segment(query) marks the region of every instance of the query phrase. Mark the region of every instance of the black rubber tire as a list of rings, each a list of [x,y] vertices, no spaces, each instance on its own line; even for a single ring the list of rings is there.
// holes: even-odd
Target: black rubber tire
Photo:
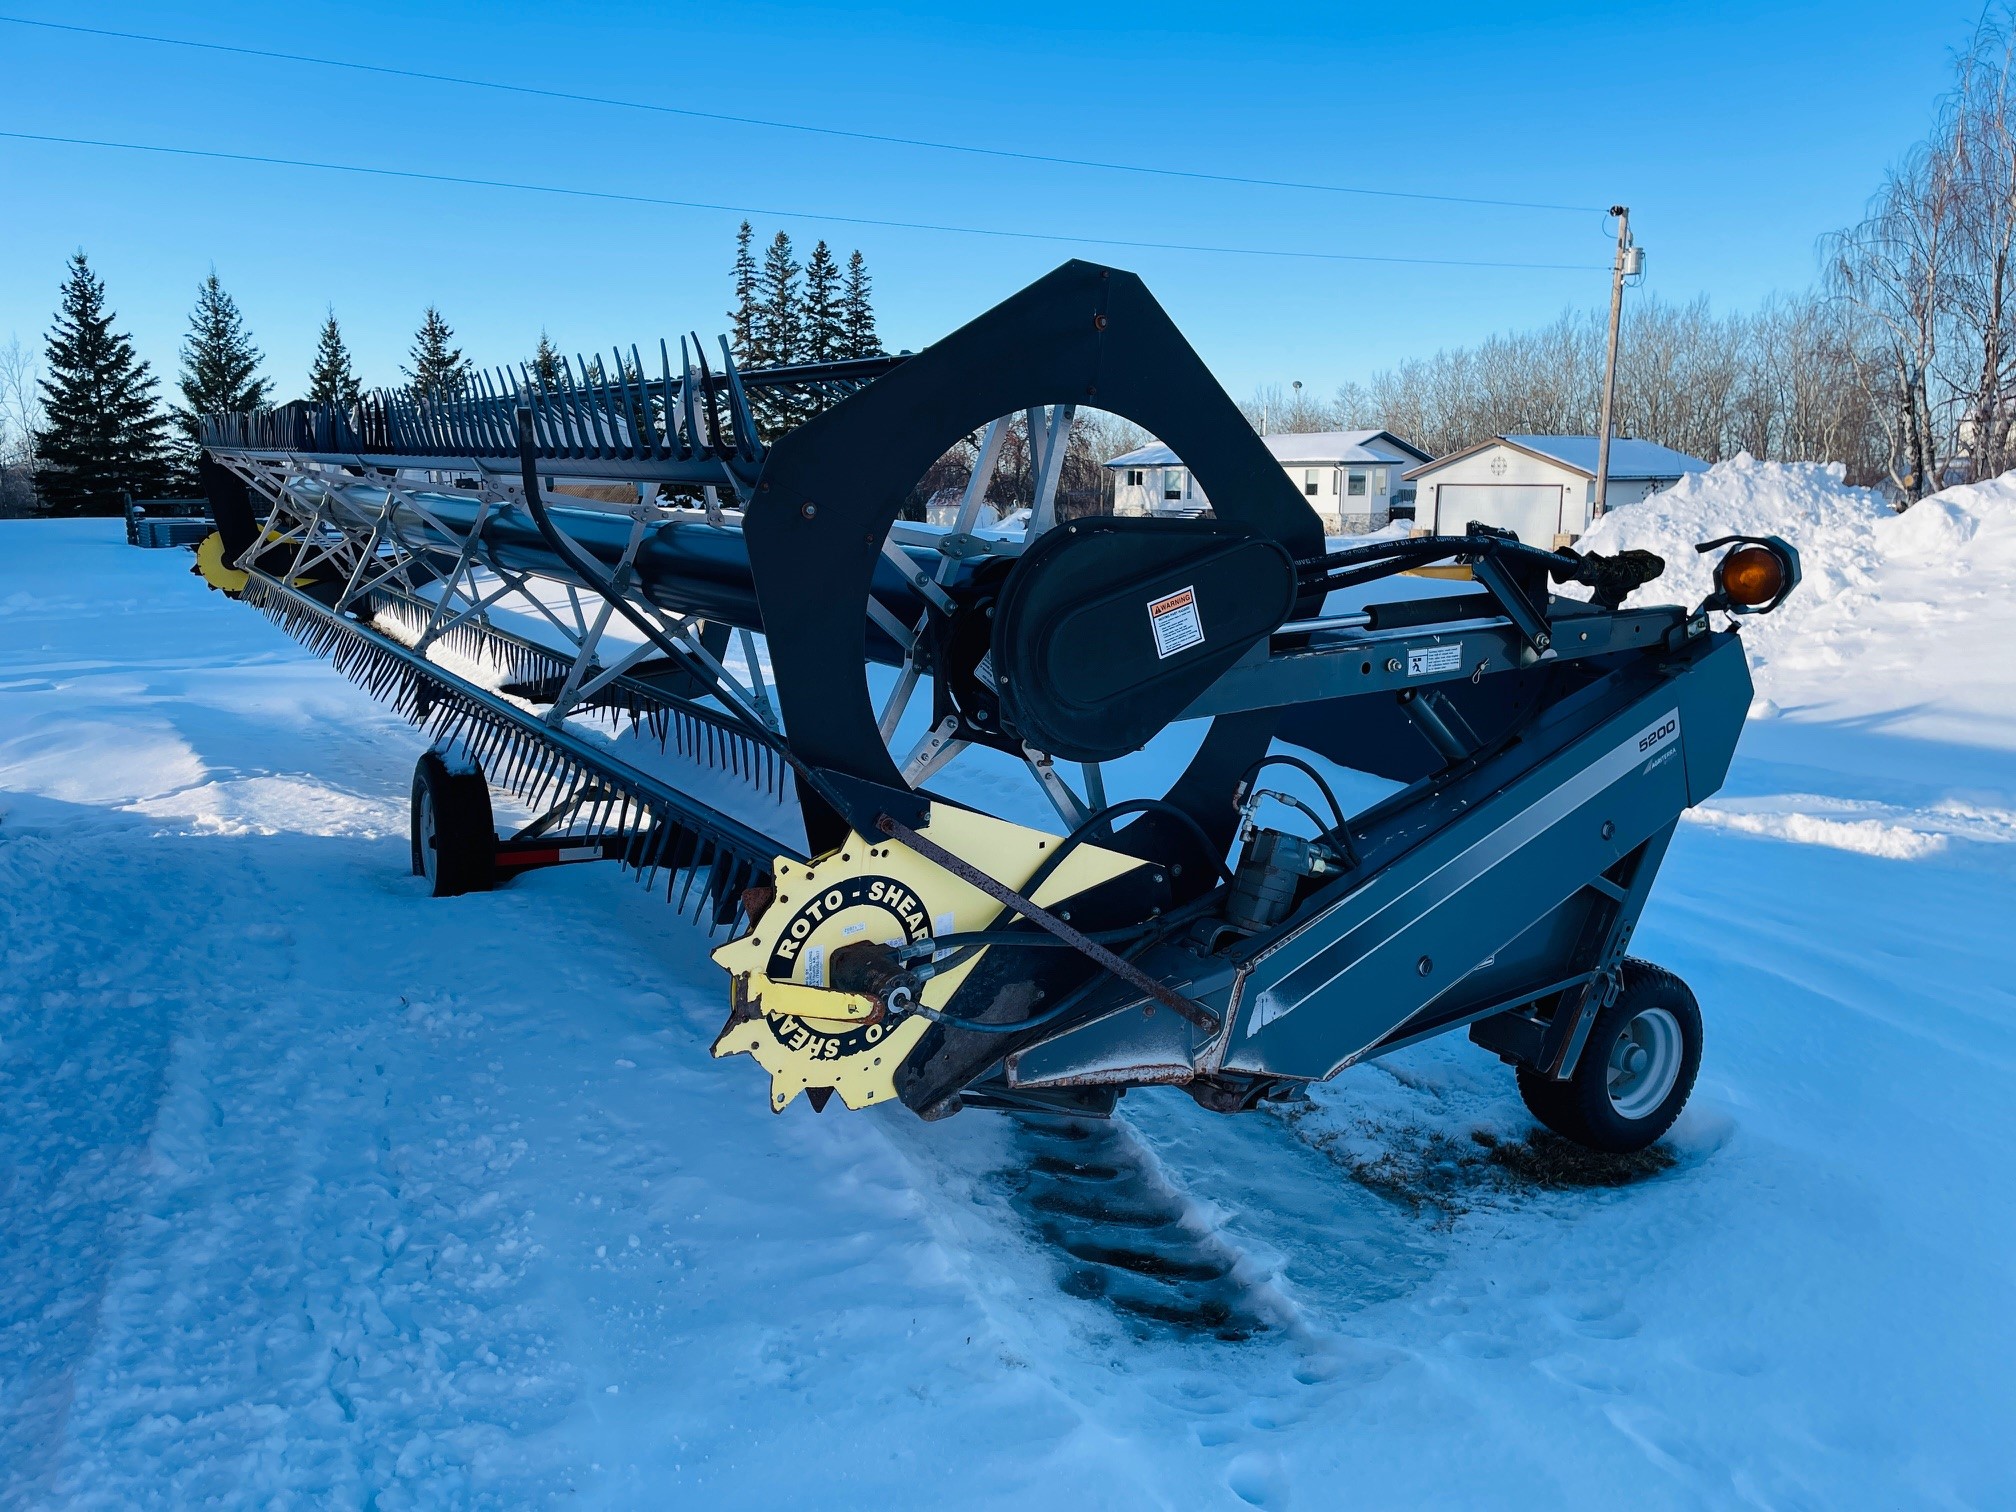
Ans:
[[[1679,977],[1649,962],[1628,958],[1622,965],[1622,987],[1615,1001],[1597,1014],[1572,1078],[1559,1082],[1537,1068],[1521,1064],[1517,1069],[1518,1088],[1531,1114],[1553,1132],[1597,1152],[1623,1154],[1643,1150],[1667,1132],[1685,1104],[1698,1074],[1702,1044],[1702,1019],[1693,993]],[[1677,1022],[1680,1034],[1678,1077],[1662,1100],[1640,1117],[1627,1117],[1613,1104],[1609,1084],[1611,1057],[1628,1026],[1650,1009],[1664,1009]]]
[[[432,896],[445,897],[492,890],[495,882],[496,835],[487,784],[481,773],[452,771],[438,751],[429,750],[417,762],[412,787],[411,828],[413,873],[429,879]]]

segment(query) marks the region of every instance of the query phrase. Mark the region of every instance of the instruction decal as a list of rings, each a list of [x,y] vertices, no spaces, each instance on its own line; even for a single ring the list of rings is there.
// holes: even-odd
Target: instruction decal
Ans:
[[[1205,637],[1201,624],[1194,587],[1186,588],[1151,601],[1147,607],[1159,660],[1204,643]]]
[[[1415,677],[1445,672],[1460,671],[1462,663],[1461,644],[1450,644],[1419,648],[1410,648],[1407,653],[1407,676]]]

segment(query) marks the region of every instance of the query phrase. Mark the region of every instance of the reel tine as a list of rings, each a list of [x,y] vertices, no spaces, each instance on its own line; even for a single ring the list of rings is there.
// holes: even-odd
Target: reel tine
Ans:
[[[753,461],[760,462],[764,454],[764,448],[755,428],[746,395],[726,337],[722,335],[719,339],[724,367],[723,374],[727,390],[732,421],[736,427],[738,444],[744,455]]]
[[[240,596],[270,622],[426,733],[432,748],[458,753],[482,769],[493,786],[541,810],[557,794],[594,788],[594,800],[579,818],[588,834],[622,837],[612,853],[648,886],[666,871],[666,900],[712,933],[740,918],[740,885],[767,867],[767,856],[752,854],[746,842],[646,796],[624,772],[590,768],[537,726],[491,707],[403,643],[423,629],[422,609],[400,597],[371,596],[358,619],[307,603],[256,572]],[[601,711],[614,726],[626,718],[656,731],[661,744],[759,785],[776,781],[783,768],[775,753],[732,719],[675,696],[646,693],[639,684],[611,683]],[[437,638],[445,649],[495,671],[503,682],[559,681],[572,666],[554,651],[467,619]],[[488,408],[509,381],[507,370],[494,379],[480,374],[466,397],[434,406],[432,419],[395,411],[392,424],[460,425],[472,436],[488,423]],[[634,406],[647,392],[632,374],[621,391]],[[619,390],[605,381],[596,393],[605,406],[617,403]],[[523,368],[527,393],[540,397],[550,392]]]
[[[594,459],[614,454],[619,421],[613,400],[610,378],[598,355],[592,372],[587,375],[586,395],[591,408],[592,432],[585,455]]]
[[[694,391],[693,370],[686,339],[683,335],[680,339],[682,370],[680,401],[685,421],[683,434],[678,453],[682,460],[689,460],[699,453],[702,445],[702,428]]]
[[[700,397],[706,408],[709,449],[712,454],[725,460],[735,457],[736,436],[731,432],[724,435],[717,407],[715,384],[697,333],[694,334],[695,355],[700,367]]]
[[[617,375],[624,408],[629,417],[629,436],[624,455],[634,459],[641,457],[649,443],[648,422],[640,397],[633,385],[641,378],[641,373],[633,375],[634,362],[625,364],[620,350],[612,349],[617,365]]]
[[[661,375],[658,395],[654,397],[654,404],[663,406],[654,416],[657,432],[657,445],[655,454],[658,460],[663,460],[676,452],[677,442],[677,423],[673,406],[673,394],[667,343],[660,337]]]
[[[610,397],[610,379],[598,355],[594,360],[594,369],[586,376],[585,395],[590,415],[591,431],[585,455],[598,458],[611,453],[617,419]]]
[[[688,900],[695,886],[700,880],[703,867],[711,866],[714,849],[711,841],[704,836],[696,837],[695,857],[687,872],[685,887],[681,894],[678,907],[681,914],[685,913]],[[705,890],[703,885],[701,896],[704,902]]]

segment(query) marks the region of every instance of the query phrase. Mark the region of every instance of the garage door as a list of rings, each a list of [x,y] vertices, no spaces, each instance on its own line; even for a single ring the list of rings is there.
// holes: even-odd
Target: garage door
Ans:
[[[1514,530],[1523,543],[1551,550],[1560,525],[1562,488],[1558,485],[1504,485],[1443,484],[1438,486],[1436,531],[1442,534],[1460,534],[1472,520]]]

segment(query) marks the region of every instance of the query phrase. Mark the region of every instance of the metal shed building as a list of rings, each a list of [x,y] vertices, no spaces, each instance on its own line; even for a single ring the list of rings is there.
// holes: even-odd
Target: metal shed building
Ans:
[[[1471,520],[1511,528],[1528,544],[1548,548],[1568,543],[1588,531],[1595,490],[1598,438],[1594,436],[1502,435],[1408,471],[1404,477],[1417,486],[1417,521],[1438,534],[1461,533]],[[1705,471],[1709,463],[1659,444],[1635,439],[1612,439],[1607,500],[1610,507],[1635,502],[1693,472]]]

